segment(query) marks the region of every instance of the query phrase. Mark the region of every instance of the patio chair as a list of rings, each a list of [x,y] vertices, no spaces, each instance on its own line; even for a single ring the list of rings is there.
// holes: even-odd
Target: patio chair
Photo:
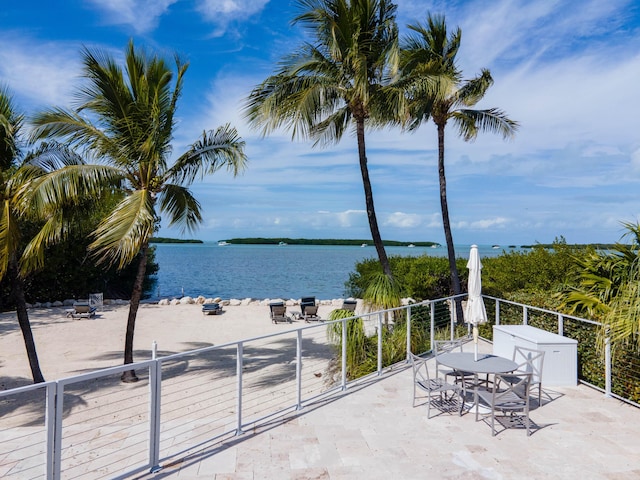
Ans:
[[[89,304],[89,302],[75,302],[73,305],[73,311],[70,312],[70,316],[73,318],[91,318],[94,316],[97,309]]]
[[[499,421],[505,428],[516,427],[525,427],[528,437],[531,434],[529,412],[530,408],[529,397],[532,374],[528,373],[523,373],[515,374],[495,374],[493,386],[491,390],[478,389],[477,394],[478,402],[484,403],[490,410],[490,412],[482,415],[491,417],[492,436],[496,436],[495,422],[497,417],[501,417],[504,420]],[[478,421],[480,415],[478,406],[476,406],[476,421]],[[509,376],[509,382],[504,378]]]
[[[318,307],[315,297],[302,297],[300,302],[301,312],[301,316],[307,323],[311,320],[320,320],[320,319],[317,313],[318,311]]]
[[[348,310],[354,313],[357,305],[357,300],[347,299],[347,300],[343,300],[343,303],[341,309],[346,310]]]
[[[270,310],[270,315],[272,323],[285,322],[291,323],[291,320],[286,313],[286,305],[282,302],[272,302],[269,304]]]
[[[537,350],[519,346],[515,346],[512,359],[519,364],[515,372],[514,373],[531,373],[531,386],[538,388],[538,405],[541,406],[541,392],[542,394],[541,384],[544,356],[545,352],[541,350]],[[517,381],[517,375],[511,378],[507,373],[503,378],[507,382]]]
[[[413,371],[413,407],[416,407],[416,396],[418,388],[427,394],[427,418],[430,419],[430,408],[433,402],[435,407],[444,412],[452,412],[457,408],[460,416],[462,415],[464,390],[460,385],[448,383],[443,379],[438,378],[434,379],[430,378],[427,361],[428,359],[410,353],[409,355]]]
[[[474,377],[474,373],[465,371],[452,369],[441,365],[438,360],[438,355],[456,351],[463,352],[463,343],[461,339],[457,339],[455,340],[434,340],[433,352],[435,356],[436,366],[436,376],[441,376],[446,379],[448,377],[455,377],[455,383],[460,383],[466,380],[472,380]]]

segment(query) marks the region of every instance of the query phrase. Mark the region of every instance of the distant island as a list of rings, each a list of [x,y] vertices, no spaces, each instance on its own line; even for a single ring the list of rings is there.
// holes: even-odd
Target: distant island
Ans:
[[[151,243],[171,243],[182,244],[186,243],[191,244],[198,244],[205,243],[201,240],[195,239],[180,239],[160,237],[153,237],[148,241]]]
[[[269,238],[255,237],[253,238],[236,238],[221,240],[217,243],[236,244],[245,244],[288,245],[336,245],[359,246],[373,246],[373,241],[369,239],[310,239],[274,238]],[[383,243],[386,246],[420,246],[424,247],[441,246],[436,242],[420,242],[418,241],[408,242],[388,240],[384,240]]]

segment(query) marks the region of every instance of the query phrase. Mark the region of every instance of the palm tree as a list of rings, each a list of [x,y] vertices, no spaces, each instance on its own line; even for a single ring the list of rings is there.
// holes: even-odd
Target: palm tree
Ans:
[[[24,116],[18,113],[7,87],[0,87],[0,278],[8,278],[12,289],[11,294],[15,304],[18,323],[21,330],[34,383],[45,382],[40,366],[35,343],[26,305],[24,283],[28,275],[42,265],[43,257],[37,255],[61,237],[50,232],[63,230],[68,218],[68,211],[62,203],[53,204],[51,201],[35,205],[30,199],[38,184],[46,179],[48,173],[55,169],[80,163],[81,159],[60,145],[43,143],[36,151],[24,153],[23,148],[26,144],[22,139]]]
[[[94,231],[90,249],[99,262],[116,265],[121,268],[137,260],[137,275],[131,295],[124,349],[124,364],[133,363],[133,344],[136,316],[141,298],[150,239],[159,226],[161,212],[169,218],[169,225],[178,225],[185,231],[192,231],[201,220],[201,207],[188,188],[195,179],[225,167],[235,175],[245,168],[244,142],[238,136],[236,130],[228,125],[206,132],[171,164],[172,142],[178,100],[188,65],[175,58],[176,73],[163,59],[136,50],[131,41],[126,51],[124,71],[109,54],[84,49],[82,53],[86,85],[77,90],[78,105],[74,111],[55,107],[34,117],[34,138],[52,137],[64,139],[71,145],[83,148],[86,153],[96,159],[97,165],[88,165],[80,169],[61,169],[50,183],[50,191],[57,191],[66,184],[66,192],[75,191],[78,195],[99,192],[109,181],[109,188],[119,188],[125,194]],[[137,381],[135,370],[123,373],[122,381]]]
[[[305,26],[314,38],[314,44],[305,43],[294,53],[284,59],[278,72],[253,89],[247,100],[245,113],[253,127],[262,128],[263,135],[283,126],[292,130],[292,137],[312,138],[316,144],[338,143],[350,125],[356,132],[359,161],[365,196],[365,202],[372,239],[384,274],[392,278],[391,270],[378,226],[367,162],[365,139],[365,127],[382,125],[388,122],[388,111],[401,112],[403,97],[387,86],[397,68],[398,56],[397,26],[395,20],[396,6],[387,0],[297,0],[302,12],[292,20]]]
[[[403,42],[401,57],[401,66],[404,78],[408,85],[410,120],[408,128],[414,130],[430,119],[436,124],[438,139],[438,167],[441,209],[451,275],[452,288],[454,296],[462,292],[457,267],[447,201],[445,167],[445,128],[448,121],[452,121],[457,127],[460,136],[466,141],[473,141],[481,131],[499,132],[505,138],[511,137],[517,131],[518,123],[508,118],[504,112],[495,108],[480,110],[472,109],[484,96],[493,81],[489,70],[483,69],[480,75],[470,80],[462,81],[460,73],[455,64],[455,58],[459,48],[461,39],[461,31],[458,27],[453,33],[448,34],[444,16],[433,15],[429,14],[425,25],[418,23],[408,27],[415,32]],[[438,91],[430,94],[428,89],[433,89],[433,78],[424,74],[434,69],[439,70],[446,74],[440,82]]]

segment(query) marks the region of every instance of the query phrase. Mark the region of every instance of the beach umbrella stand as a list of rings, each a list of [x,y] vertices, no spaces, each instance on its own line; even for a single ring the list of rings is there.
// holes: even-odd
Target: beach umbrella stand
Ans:
[[[477,245],[472,245],[467,266],[469,271],[468,286],[468,294],[467,303],[465,311],[465,322],[471,324],[473,328],[474,354],[474,360],[478,361],[478,325],[487,322],[487,315],[481,292],[482,288],[481,281],[481,274],[482,264],[481,264]]]

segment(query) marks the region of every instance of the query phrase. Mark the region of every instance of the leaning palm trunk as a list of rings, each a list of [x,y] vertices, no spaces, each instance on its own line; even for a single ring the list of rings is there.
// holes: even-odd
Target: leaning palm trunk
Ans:
[[[393,278],[389,262],[380,233],[376,216],[370,179],[368,170],[365,144],[364,119],[357,119],[357,136],[359,159],[365,194],[365,201],[370,229],[372,237],[381,266],[384,273],[389,279]]]
[[[143,284],[146,271],[148,243],[141,248],[137,272],[131,297],[125,338],[124,359],[124,365],[133,363],[133,346],[136,317],[143,291]],[[122,381],[127,382],[134,382],[139,381],[134,370],[128,370],[123,373],[121,377]]]
[[[440,197],[443,225],[447,247],[451,278],[451,287],[454,295],[459,295],[461,292],[461,285],[457,268],[455,252],[450,223],[448,208],[446,188],[446,182],[444,158],[444,132],[445,128],[444,124],[437,124],[438,136],[438,148],[439,152],[438,159],[438,165],[440,192]],[[463,317],[461,301],[457,297],[455,302],[456,308],[456,320],[461,321]]]
[[[16,312],[19,325],[21,329],[34,383],[41,383],[45,381],[40,368],[34,339],[27,311],[22,280],[18,273],[18,266],[14,257],[10,262],[8,271],[11,281],[14,300],[16,304]]]

